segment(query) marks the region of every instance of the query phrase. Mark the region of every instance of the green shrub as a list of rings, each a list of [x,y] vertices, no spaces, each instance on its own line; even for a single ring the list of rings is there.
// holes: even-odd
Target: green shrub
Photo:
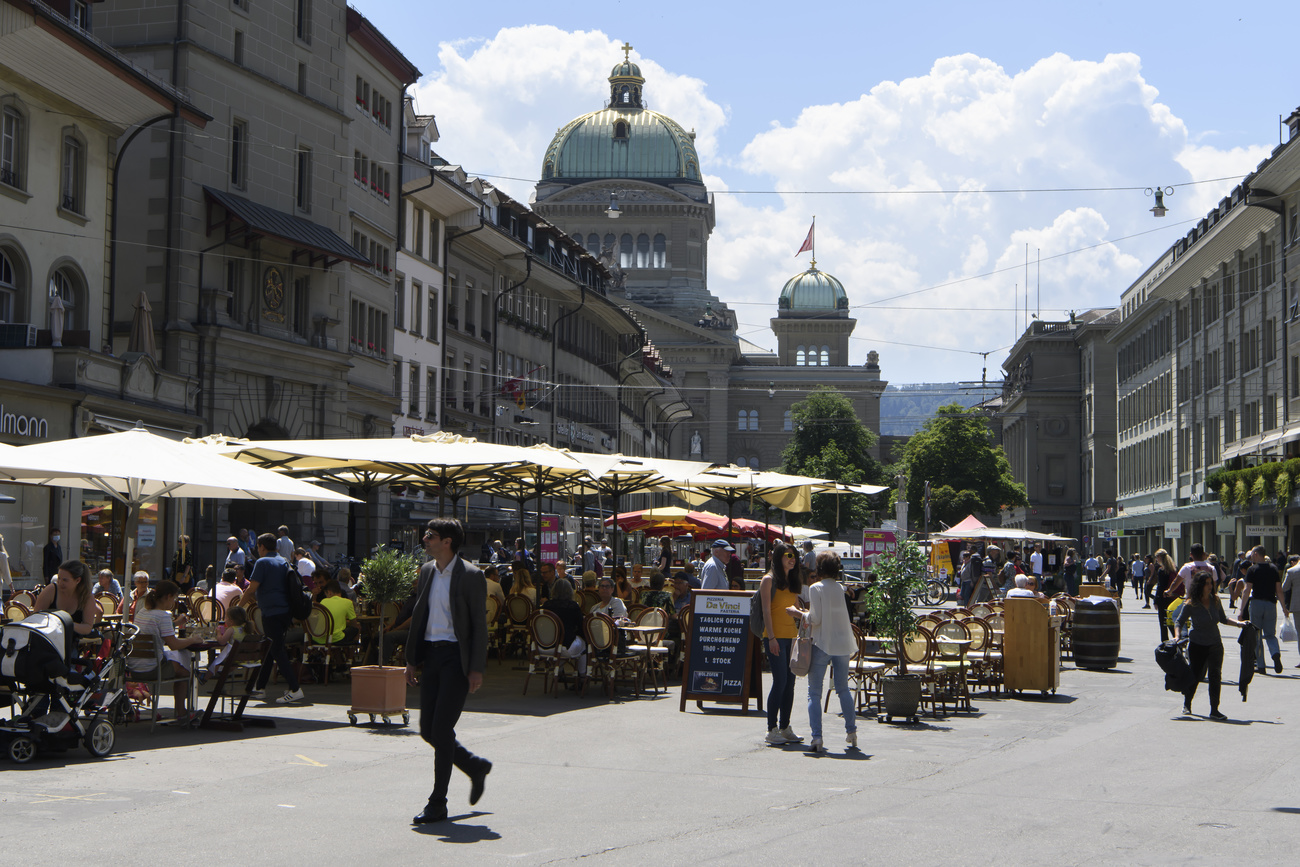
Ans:
[[[1248,506],[1250,499],[1250,489],[1244,477],[1235,479],[1234,488],[1234,500],[1237,506],[1243,507]]]
[[[1293,476],[1288,472],[1279,472],[1273,483],[1273,487],[1276,495],[1278,506],[1284,506],[1290,502],[1293,492]]]
[[[1267,483],[1264,475],[1261,473],[1256,475],[1251,484],[1250,493],[1250,497],[1262,503],[1267,498]]]

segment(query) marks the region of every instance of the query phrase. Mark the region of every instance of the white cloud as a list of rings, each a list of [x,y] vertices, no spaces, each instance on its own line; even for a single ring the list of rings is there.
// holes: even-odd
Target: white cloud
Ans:
[[[863,96],[843,103],[807,105],[793,120],[775,122],[737,147],[724,145],[728,111],[707,92],[728,93],[729,82],[706,82],[664,69],[652,59],[634,57],[647,77],[646,101],[696,133],[704,171],[717,201],[717,226],[710,242],[710,289],[736,310],[745,337],[764,346],[774,345],[768,322],[783,282],[808,265],[793,256],[816,213],[818,265],[844,282],[859,323],[852,348],[856,362],[878,348],[885,377],[900,382],[979,377],[980,357],[893,345],[907,343],[979,352],[1010,345],[1016,333],[1017,283],[1023,298],[1025,244],[1042,257],[1041,292],[1045,319],[1096,306],[1114,306],[1131,279],[1233,185],[1180,186],[1166,223],[1155,223],[1141,190],[1099,191],[1245,175],[1267,152],[1267,148],[1222,150],[1192,140],[1187,127],[1144,78],[1138,56],[1118,53],[1093,61],[1053,54],[1020,71],[1008,71],[989,58],[968,54],[937,59],[927,74],[894,82],[863,81]],[[565,32],[549,25],[503,29],[488,41],[440,45],[441,70],[415,88],[421,111],[438,114],[441,155],[475,173],[536,179],[545,147],[562,123],[605,104],[608,70],[621,56],[619,42],[599,31]],[[527,201],[533,180],[498,182],[512,195]],[[730,190],[776,190],[776,195],[729,195]],[[1104,241],[1169,228],[1116,245]]]

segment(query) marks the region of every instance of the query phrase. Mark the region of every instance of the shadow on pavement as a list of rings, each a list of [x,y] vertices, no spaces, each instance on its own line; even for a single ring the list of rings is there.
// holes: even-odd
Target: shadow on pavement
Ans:
[[[476,811],[458,816],[452,816],[445,822],[428,825],[415,826],[413,830],[422,835],[438,837],[441,842],[467,844],[501,839],[501,835],[484,825],[459,824],[460,820],[473,819],[491,814]]]

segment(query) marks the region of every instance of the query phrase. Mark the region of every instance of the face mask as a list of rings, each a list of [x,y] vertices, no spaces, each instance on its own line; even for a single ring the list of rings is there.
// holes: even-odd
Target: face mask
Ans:
[[[51,538],[54,543],[58,543],[61,539],[61,536],[58,534],[54,534]]]

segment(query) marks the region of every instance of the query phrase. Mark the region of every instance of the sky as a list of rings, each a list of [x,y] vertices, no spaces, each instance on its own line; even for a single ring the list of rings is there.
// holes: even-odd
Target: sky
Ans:
[[[817,267],[843,281],[857,325],[850,347],[853,364],[879,351],[883,378],[896,383],[981,380],[1001,378],[1000,364],[1031,315],[1058,321],[1073,311],[1116,306],[1124,289],[1280,143],[1282,117],[1300,106],[1300,82],[1284,36],[1300,25],[1300,4],[1276,2],[891,3],[851,2],[565,2],[416,3],[411,0],[352,0],[424,74],[413,91],[420,112],[437,115],[439,155],[528,202],[548,143],[564,122],[603,106],[609,73],[627,40],[644,75],[646,104],[695,132],[707,187],[715,194],[717,223],[709,245],[709,289],[736,312],[741,337],[774,349],[769,322],[782,285],[809,265],[809,255],[794,256],[816,216]],[[1156,219],[1144,188],[1173,186],[1167,217]]]

